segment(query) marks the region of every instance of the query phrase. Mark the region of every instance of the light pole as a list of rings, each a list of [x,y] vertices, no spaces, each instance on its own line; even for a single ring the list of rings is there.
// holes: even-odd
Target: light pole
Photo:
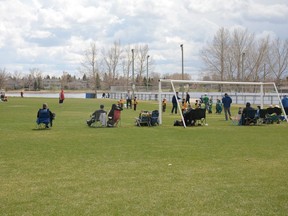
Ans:
[[[148,73],[149,69],[148,60],[150,56],[148,54],[147,57],[147,70],[146,83],[146,90],[148,93],[148,83],[149,85],[148,80]]]
[[[182,80],[184,80],[184,59],[183,48],[183,44],[181,44],[180,47],[181,47],[182,61]],[[182,95],[182,99],[184,96],[184,88],[183,86]]]
[[[132,98],[134,98],[134,91],[135,87],[134,80],[134,49],[131,50],[132,54]]]
[[[242,81],[241,79],[242,83],[244,80],[244,64],[245,52],[243,52],[242,55]]]

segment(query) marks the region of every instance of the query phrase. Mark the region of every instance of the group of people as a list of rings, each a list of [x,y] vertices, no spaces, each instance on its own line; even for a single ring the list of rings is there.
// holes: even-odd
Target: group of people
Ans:
[[[138,100],[136,96],[134,96],[134,99],[130,90],[128,90],[128,92],[126,94],[126,106],[127,110],[128,108],[132,109],[132,104],[133,106],[133,110],[135,111],[137,110]],[[124,102],[125,102],[123,98],[121,97],[119,101],[118,100],[118,104],[123,110],[124,106]]]
[[[223,108],[224,110],[225,120],[228,121],[229,119],[232,120],[231,109],[232,99],[226,92],[221,100],[217,98],[216,107],[216,113],[221,114]],[[41,115],[43,114],[45,118],[48,116],[49,122],[45,122],[47,127],[52,126],[52,122],[56,115],[50,111],[47,104],[43,104],[43,108],[38,110],[37,117],[37,123],[39,123],[41,119]],[[204,104],[204,108],[210,113],[212,112],[211,109],[210,104],[212,104],[212,100],[205,93],[203,98],[201,96],[200,100],[196,100],[193,108],[198,109],[196,108],[201,108],[201,105]],[[91,119],[87,120],[87,124],[90,126],[93,122],[97,121],[101,121],[106,125],[106,121],[100,117],[102,112],[103,113],[107,114],[107,113],[104,109],[104,105],[100,105],[100,109],[95,111],[91,116]],[[110,126],[113,122],[113,114],[115,110],[123,110],[124,106],[124,100],[121,98],[118,102],[118,104],[113,104],[109,113],[108,114],[108,121],[107,123],[109,126],[109,118],[110,120]],[[132,109],[132,103],[135,111],[136,111],[138,102],[136,97],[132,98],[132,94],[129,89],[126,95],[126,108]],[[186,97],[182,99],[181,108],[183,113],[190,109],[192,109],[192,105],[190,103],[190,96],[188,92],[186,92]],[[177,114],[178,105],[178,101],[181,100],[177,91],[172,98],[172,108],[171,113]],[[248,110],[253,109],[248,101],[245,108],[243,110],[240,106],[238,113],[239,121],[242,121],[242,117]],[[281,101],[283,106],[286,113],[288,113],[288,98],[285,94]],[[59,94],[59,104],[63,103],[65,98],[63,88]],[[166,112],[167,101],[165,97],[162,101],[162,112]],[[1,100],[5,100],[5,95],[1,94]],[[259,105],[257,109],[260,109]]]
[[[216,108],[216,113],[217,113],[221,114],[222,110],[222,106],[224,108],[225,118],[225,120],[231,119],[231,110],[230,110],[232,102],[232,98],[226,93],[225,92],[224,96],[220,102],[220,99],[217,99]],[[201,108],[202,104],[204,105],[203,109],[206,109],[208,113],[212,113],[212,98],[209,98],[206,93],[205,93],[203,97],[202,97],[198,100],[195,101],[194,108]],[[177,91],[174,96],[173,94],[172,101],[172,107],[171,114],[175,113],[176,115],[177,113],[178,105],[178,101],[181,100]],[[190,96],[188,92],[186,92],[186,98],[183,98],[181,104],[182,106],[181,109],[183,113],[188,107],[192,107],[190,103]],[[162,111],[165,112],[167,103],[166,98],[164,98],[162,102]]]
[[[102,127],[113,127],[117,122],[120,116],[115,115],[115,112],[118,111],[122,111],[122,108],[119,106],[115,104],[112,104],[112,106],[108,114],[108,121],[107,118],[107,113],[104,109],[104,105],[102,104],[101,104],[99,109],[92,113],[91,118],[86,121],[88,126],[91,126],[93,123],[98,122],[100,123]]]

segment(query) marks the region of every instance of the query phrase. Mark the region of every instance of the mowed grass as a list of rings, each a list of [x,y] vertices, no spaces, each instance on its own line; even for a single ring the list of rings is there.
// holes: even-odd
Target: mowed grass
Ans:
[[[188,127],[190,128],[174,127],[173,123],[179,116],[170,114],[171,104],[163,115],[163,125],[156,127],[138,127],[133,124],[141,109],[152,110],[159,108],[157,102],[148,102],[140,101],[137,112],[126,108],[122,113],[122,119],[118,128],[88,128],[84,121],[103,103],[107,112],[115,101],[108,99],[67,99],[61,107],[56,99],[30,98],[9,98],[9,103],[0,103],[0,215],[134,215],[268,215],[288,215],[288,146],[287,123],[258,126],[233,126],[230,121],[224,121],[224,115],[208,114],[207,119],[208,126]],[[56,115],[53,128],[48,130],[35,130],[36,114],[43,102],[47,102],[51,109]],[[237,106],[232,110],[236,114]]]

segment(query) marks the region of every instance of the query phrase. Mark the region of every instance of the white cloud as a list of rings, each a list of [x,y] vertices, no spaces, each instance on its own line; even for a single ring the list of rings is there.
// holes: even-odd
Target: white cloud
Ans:
[[[211,40],[219,27],[232,28],[236,26],[245,28],[260,37],[267,34],[273,35],[273,37],[287,37],[288,2],[284,0],[195,0],[184,0],[180,1],[170,0],[134,0],[72,0],[3,0],[0,5],[0,67],[5,67],[13,72],[17,68],[22,68],[24,72],[36,65],[40,66],[49,73],[58,73],[68,69],[70,73],[76,72],[83,53],[91,41],[96,41],[98,46],[109,46],[116,40],[120,40],[122,45],[148,44],[155,63],[155,70],[162,73],[171,72],[181,71],[181,59],[180,44],[184,43],[185,63],[185,71],[196,75],[201,65],[198,55],[200,49],[206,42]]]

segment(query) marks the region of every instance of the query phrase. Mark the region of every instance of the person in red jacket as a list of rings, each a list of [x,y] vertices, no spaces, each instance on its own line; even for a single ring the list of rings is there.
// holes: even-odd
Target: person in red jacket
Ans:
[[[62,104],[63,103],[65,98],[64,94],[64,90],[62,88],[61,91],[59,94],[59,104]]]

